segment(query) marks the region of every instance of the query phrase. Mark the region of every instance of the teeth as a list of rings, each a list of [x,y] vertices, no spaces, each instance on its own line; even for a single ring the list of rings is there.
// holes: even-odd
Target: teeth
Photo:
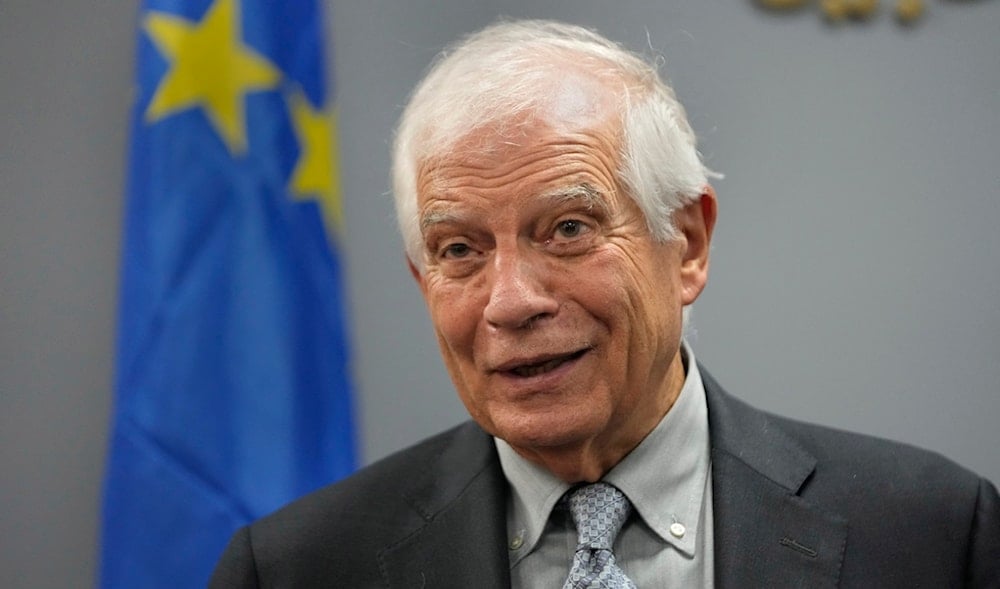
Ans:
[[[566,361],[566,358],[557,358],[546,362],[532,366],[520,367],[513,369],[513,372],[519,376],[526,377],[534,376],[548,372],[555,368],[559,365]]]

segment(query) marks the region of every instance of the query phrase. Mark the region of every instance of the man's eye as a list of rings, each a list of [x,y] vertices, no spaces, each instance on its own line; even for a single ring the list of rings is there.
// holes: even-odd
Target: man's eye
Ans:
[[[582,222],[575,220],[565,220],[558,223],[557,228],[557,232],[561,237],[572,238],[578,236],[584,232],[586,228]]]
[[[442,249],[441,255],[446,258],[461,258],[466,256],[471,252],[471,248],[466,243],[454,243],[446,246]]]

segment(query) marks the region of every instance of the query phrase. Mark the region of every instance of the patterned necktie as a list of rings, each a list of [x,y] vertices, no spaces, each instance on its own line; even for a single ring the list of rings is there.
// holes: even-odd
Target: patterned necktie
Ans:
[[[636,589],[634,584],[617,565],[612,550],[614,540],[631,511],[631,504],[621,491],[607,483],[600,482],[576,488],[569,497],[569,507],[578,532],[578,543],[571,570],[563,589]]]

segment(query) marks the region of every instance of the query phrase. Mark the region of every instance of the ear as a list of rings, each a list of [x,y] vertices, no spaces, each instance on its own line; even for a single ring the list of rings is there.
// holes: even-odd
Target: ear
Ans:
[[[711,239],[717,215],[717,203],[715,193],[711,186],[706,185],[698,198],[675,212],[675,224],[682,237],[681,242],[683,246],[681,262],[681,301],[683,305],[690,305],[697,299],[707,283]]]

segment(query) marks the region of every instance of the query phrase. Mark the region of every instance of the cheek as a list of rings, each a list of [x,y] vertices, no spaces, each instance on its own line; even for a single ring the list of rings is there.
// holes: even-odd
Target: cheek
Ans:
[[[614,288],[604,288],[608,302],[615,301],[612,318],[617,349],[628,356],[624,360],[631,366],[661,352],[664,342],[672,340],[679,324],[680,306],[678,298],[678,286],[670,271],[670,262],[667,256],[656,256],[653,252],[625,250],[616,258],[613,270],[606,271],[605,276],[613,276]]]
[[[480,413],[477,409],[477,404],[471,392],[479,389],[477,382],[473,349],[478,316],[463,297],[449,289],[428,289],[427,299],[431,318],[437,339],[443,363],[452,380],[460,399],[474,418]]]
[[[639,319],[674,296],[675,286],[669,281],[669,272],[650,263],[650,253],[638,248],[621,246],[609,249],[596,258],[579,274],[588,285],[589,298],[608,308],[608,313],[614,317],[623,319],[628,318]]]
[[[680,265],[678,246],[671,244],[648,243],[635,255],[631,256],[628,262],[631,271],[632,287],[638,308],[645,308],[645,313],[651,316],[663,316],[670,313],[672,308],[679,307]]]
[[[429,280],[425,292],[431,320],[437,334],[443,352],[446,356],[459,357],[471,355],[476,331],[482,312],[482,307],[472,285],[457,285],[441,281]]]

